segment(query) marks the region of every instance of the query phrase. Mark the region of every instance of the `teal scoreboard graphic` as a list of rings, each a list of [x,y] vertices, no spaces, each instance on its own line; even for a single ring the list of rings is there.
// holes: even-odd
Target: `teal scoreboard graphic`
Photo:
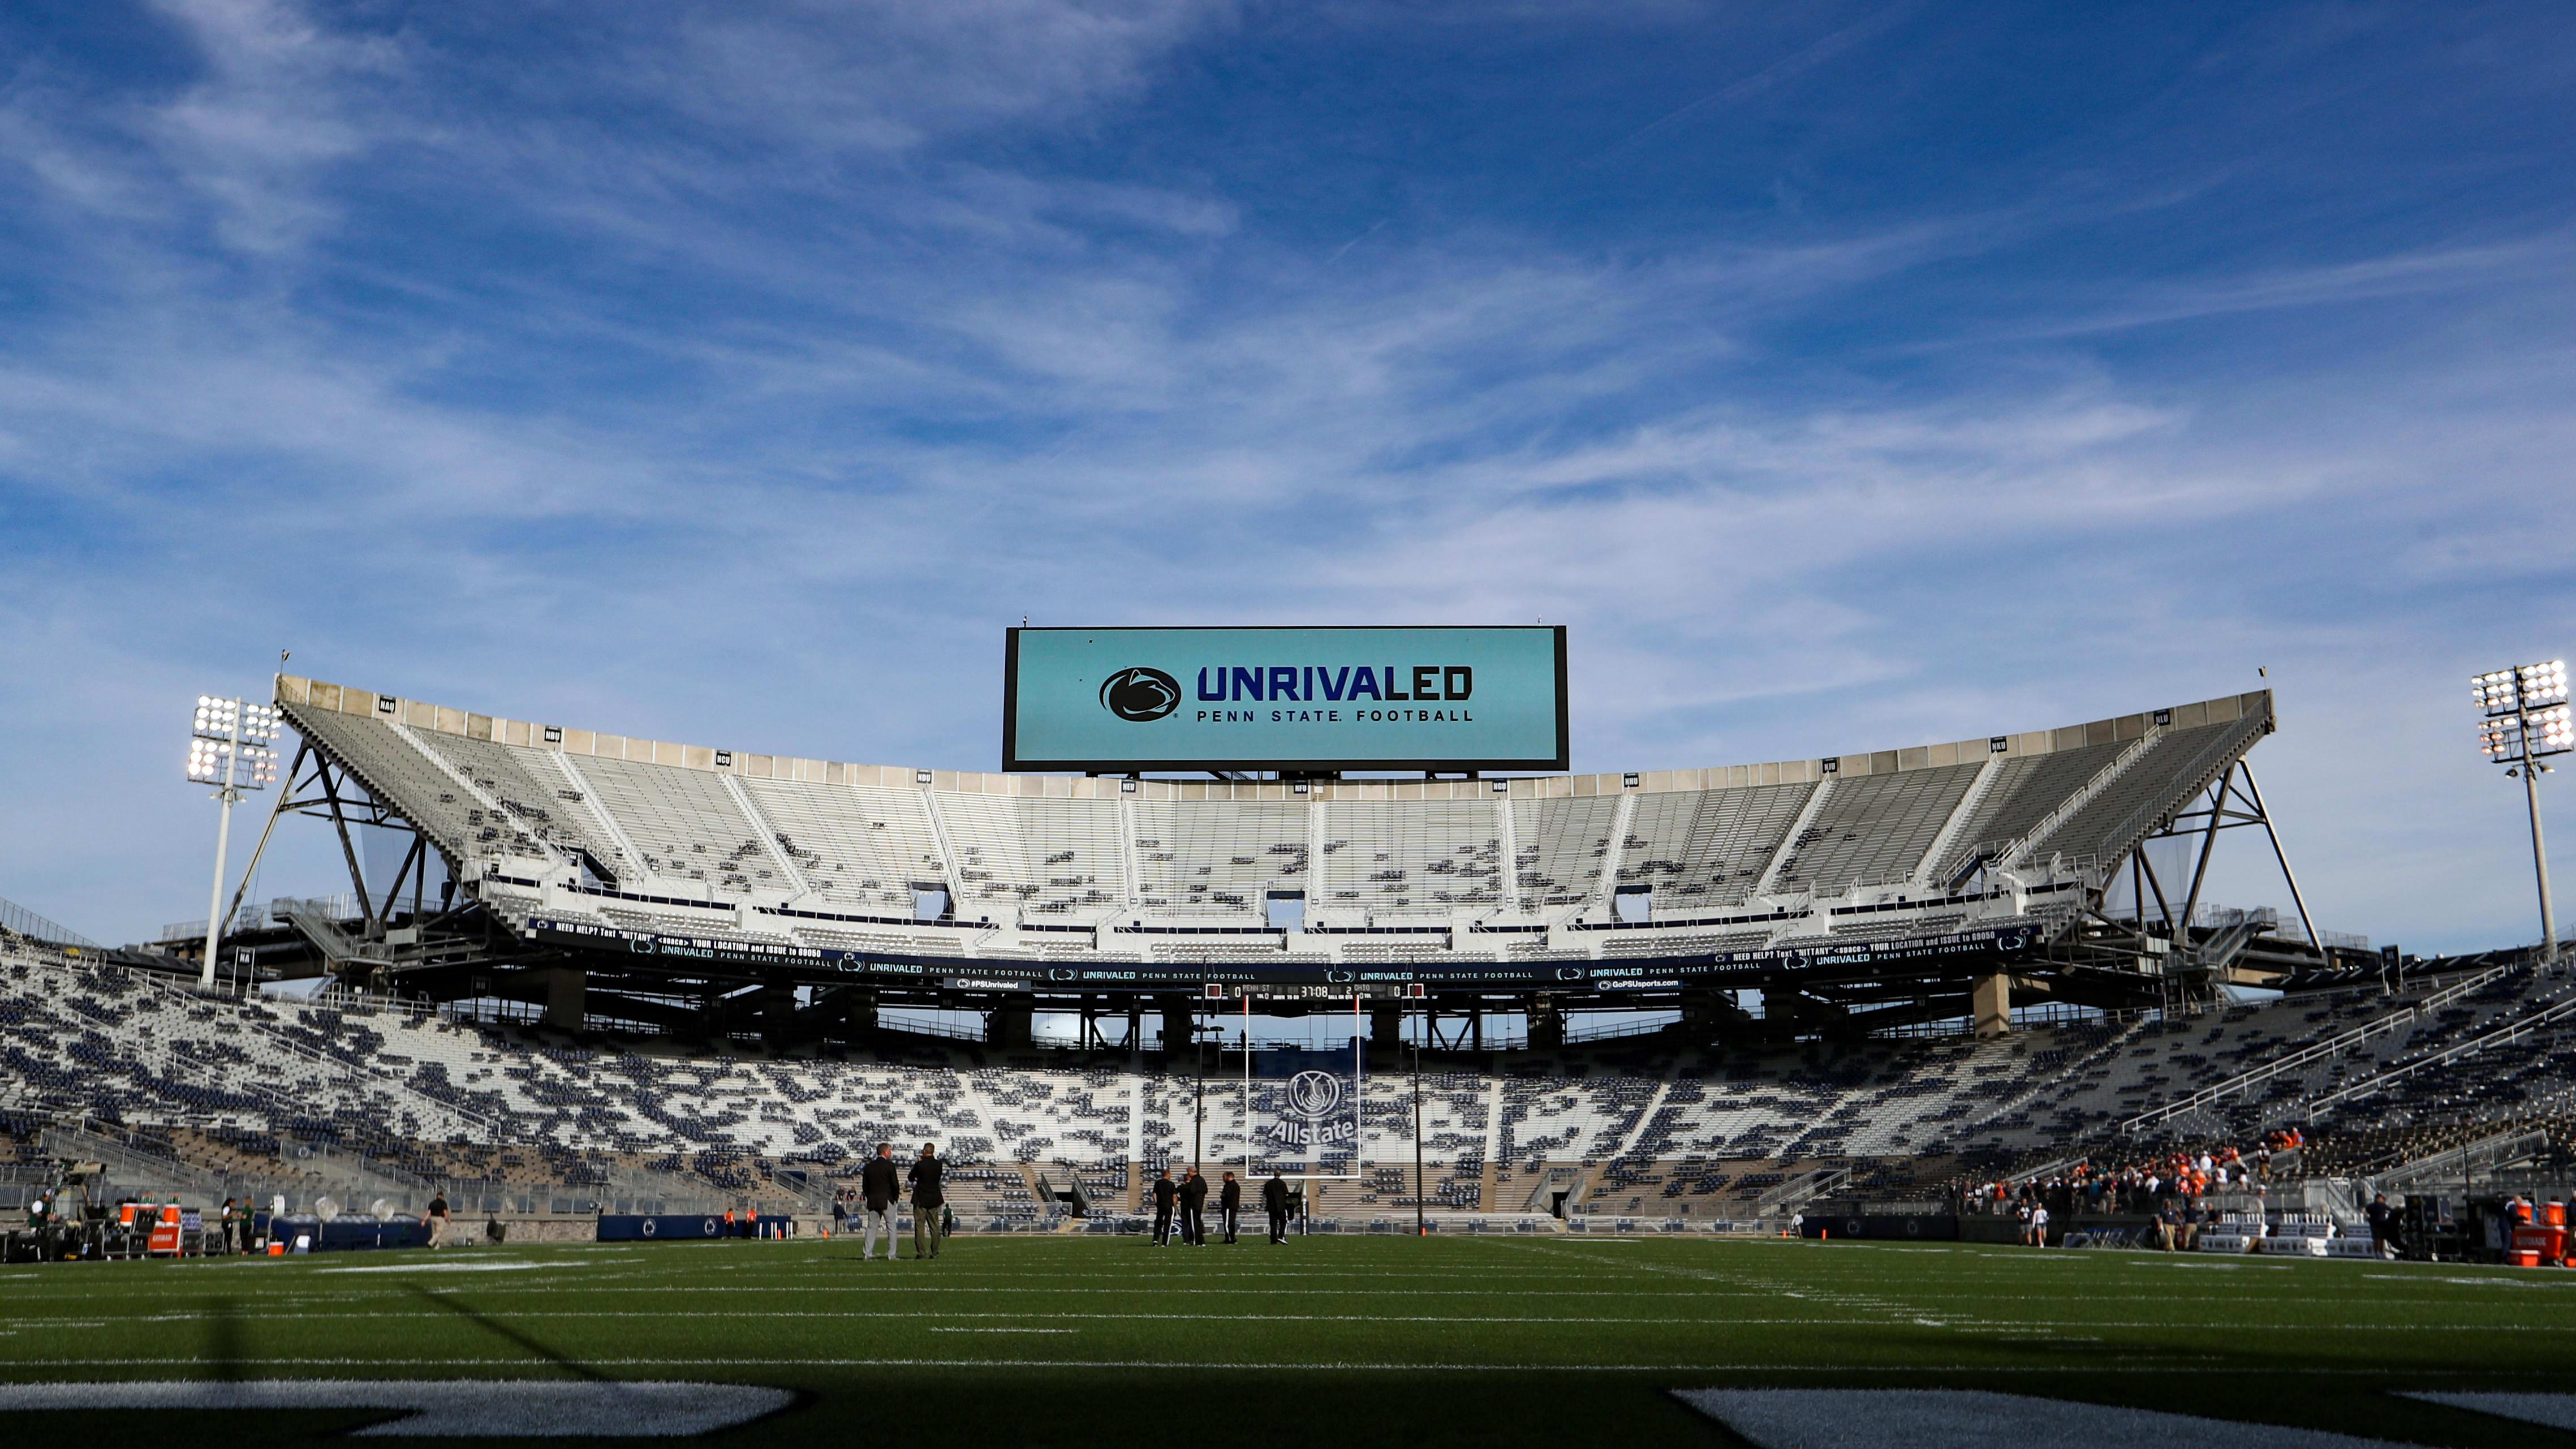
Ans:
[[[1560,626],[1473,627],[1008,629],[1002,753],[1005,771],[1274,770],[1566,770],[1569,760],[1565,629]]]

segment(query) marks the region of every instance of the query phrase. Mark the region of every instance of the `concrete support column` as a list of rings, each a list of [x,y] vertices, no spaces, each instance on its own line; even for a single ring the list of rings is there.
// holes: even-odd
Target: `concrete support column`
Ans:
[[[1195,1003],[1192,997],[1184,995],[1166,995],[1157,1000],[1160,1017],[1161,1050],[1167,1053],[1186,1050],[1190,1044]]]
[[[854,988],[846,991],[844,998],[844,1018],[848,1030],[853,1037],[875,1031],[879,1024],[877,999],[873,991]]]
[[[1564,1013],[1559,1002],[1552,995],[1540,994],[1532,998],[1527,1008],[1529,1046],[1535,1050],[1550,1050],[1562,1047],[1565,1033]]]
[[[1742,1012],[1737,1009],[1730,995],[1714,991],[1697,990],[1684,993],[1681,1003],[1683,1033],[1691,1042],[1705,1043],[1720,1041],[1739,1031]]]
[[[986,1014],[986,1044],[998,1048],[1028,1048],[1034,1045],[1033,1034],[1034,999],[1015,995],[1007,997],[995,1008]]]
[[[1976,1036],[1983,1038],[2002,1036],[2010,1032],[2011,982],[2010,975],[1999,973],[1977,978],[1972,988],[1972,1012]]]
[[[1783,985],[1765,985],[1762,990],[1766,1035],[1784,1036],[1792,1034],[1801,1015],[1801,998],[1795,988]]]
[[[577,1032],[583,1028],[586,1017],[586,973],[577,969],[551,968],[544,973],[546,989],[545,1025],[550,1028]]]
[[[1370,1003],[1368,1008],[1369,1028],[1369,1045],[1373,1050],[1392,1052],[1400,1048],[1402,1041],[1402,1023],[1407,1010],[1399,1003]]]

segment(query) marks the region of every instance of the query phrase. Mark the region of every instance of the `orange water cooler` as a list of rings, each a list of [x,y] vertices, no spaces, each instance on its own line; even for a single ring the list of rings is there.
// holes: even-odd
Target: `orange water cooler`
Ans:
[[[149,1229],[148,1252],[155,1256],[178,1256],[182,1245],[181,1209],[175,1205],[164,1205],[158,1209]]]

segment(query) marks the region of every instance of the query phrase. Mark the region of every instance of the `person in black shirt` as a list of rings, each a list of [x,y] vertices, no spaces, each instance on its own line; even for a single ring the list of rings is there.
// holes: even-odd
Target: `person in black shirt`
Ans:
[[[1168,1246],[1172,1228],[1174,1208],[1179,1196],[1179,1189],[1172,1179],[1168,1167],[1151,1186],[1154,1214],[1152,1242],[1156,1246]]]
[[[2375,1194],[2373,1200],[2364,1211],[2372,1235],[2374,1250],[2384,1257],[2392,1251],[2403,1252],[2403,1247],[2399,1240],[2396,1210],[2388,1205],[2383,1194]]]
[[[442,1246],[450,1215],[450,1208],[443,1192],[435,1195],[429,1205],[424,1217],[423,1222],[428,1234],[428,1247],[433,1250]]]
[[[1236,1243],[1242,1199],[1242,1185],[1231,1171],[1222,1173],[1222,1182],[1219,1192],[1219,1204],[1223,1241],[1230,1245]]]
[[[1185,1246],[1205,1246],[1204,1210],[1210,1187],[1194,1166],[1187,1173],[1180,1190],[1182,1239]]]
[[[879,1143],[874,1156],[864,1165],[861,1175],[863,1218],[862,1261],[873,1255],[878,1234],[882,1231],[885,1241],[885,1260],[894,1261],[896,1240],[892,1209],[901,1196],[901,1182],[891,1158],[891,1143]]]
[[[1270,1241],[1275,1244],[1286,1243],[1290,1198],[1290,1192],[1281,1175],[1274,1170],[1274,1175],[1262,1188],[1262,1198],[1269,1223]]]
[[[941,1235],[941,1209],[944,1205],[942,1186],[943,1166],[935,1155],[934,1144],[924,1143],[918,1158],[908,1173],[914,1219],[915,1260],[937,1257]]]

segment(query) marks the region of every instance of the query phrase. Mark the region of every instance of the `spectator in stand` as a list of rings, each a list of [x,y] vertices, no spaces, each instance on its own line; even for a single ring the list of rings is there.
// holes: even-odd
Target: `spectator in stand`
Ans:
[[[891,1143],[881,1143],[877,1145],[876,1155],[864,1165],[861,1176],[863,1218],[862,1261],[867,1260],[873,1253],[878,1233],[882,1231],[885,1241],[885,1259],[894,1261],[896,1240],[892,1211],[901,1194],[901,1184],[891,1157]]]

